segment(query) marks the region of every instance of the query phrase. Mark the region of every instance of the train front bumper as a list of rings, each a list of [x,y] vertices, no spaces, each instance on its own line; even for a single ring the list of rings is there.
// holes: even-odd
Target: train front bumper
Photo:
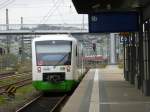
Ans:
[[[32,83],[35,88],[40,91],[51,92],[56,92],[54,91],[59,92],[68,92],[72,90],[77,84],[78,83],[74,80],[65,80],[65,81],[57,83],[48,82],[42,81],[33,81],[33,83]]]

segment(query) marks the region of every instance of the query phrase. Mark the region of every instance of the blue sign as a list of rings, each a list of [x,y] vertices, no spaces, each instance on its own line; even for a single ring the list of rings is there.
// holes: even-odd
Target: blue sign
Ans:
[[[139,16],[137,12],[102,12],[104,13],[89,14],[89,32],[92,33],[96,33],[113,32],[135,32],[139,30]]]

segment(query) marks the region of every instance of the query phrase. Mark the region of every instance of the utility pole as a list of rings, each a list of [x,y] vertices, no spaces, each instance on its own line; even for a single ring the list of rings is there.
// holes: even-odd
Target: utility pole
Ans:
[[[82,22],[82,30],[84,30],[84,15],[83,13]]]
[[[23,29],[23,17],[21,17],[21,29]]]
[[[9,20],[8,13],[8,9],[6,9],[6,30],[9,30]]]
[[[6,30],[9,30],[9,22],[8,9],[6,9]],[[10,51],[9,46],[10,42],[9,41],[9,36],[7,34],[6,38],[7,44],[6,42],[7,46],[7,53],[8,55]]]
[[[21,39],[20,48],[19,46],[19,50],[20,60],[22,64],[24,60],[24,36],[22,34],[20,38]],[[24,29],[23,28],[23,17],[20,18],[21,22],[20,20],[21,25],[20,30]]]
[[[21,41],[21,63],[25,62],[24,61],[24,36],[22,34]],[[23,29],[23,17],[21,17],[21,29]]]
[[[21,41],[21,63],[25,62],[24,61],[24,36],[22,34]]]

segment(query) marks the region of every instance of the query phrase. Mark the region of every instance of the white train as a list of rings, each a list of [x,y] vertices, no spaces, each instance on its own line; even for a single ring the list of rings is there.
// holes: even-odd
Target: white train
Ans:
[[[33,85],[37,90],[44,91],[48,91],[52,92],[54,91],[67,92],[73,89],[83,75],[86,70],[85,69],[83,57],[84,57],[84,50],[81,44],[79,44],[77,40],[71,36],[66,34],[57,34],[55,35],[44,35],[37,38],[33,39],[32,44],[32,73]]]

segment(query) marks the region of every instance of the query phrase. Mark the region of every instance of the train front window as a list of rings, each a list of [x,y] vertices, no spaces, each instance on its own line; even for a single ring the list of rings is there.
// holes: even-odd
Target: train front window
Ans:
[[[71,50],[72,42],[68,41],[57,40],[53,41],[42,41],[36,42],[36,53],[37,65],[40,66],[50,66],[65,65],[71,65]]]

